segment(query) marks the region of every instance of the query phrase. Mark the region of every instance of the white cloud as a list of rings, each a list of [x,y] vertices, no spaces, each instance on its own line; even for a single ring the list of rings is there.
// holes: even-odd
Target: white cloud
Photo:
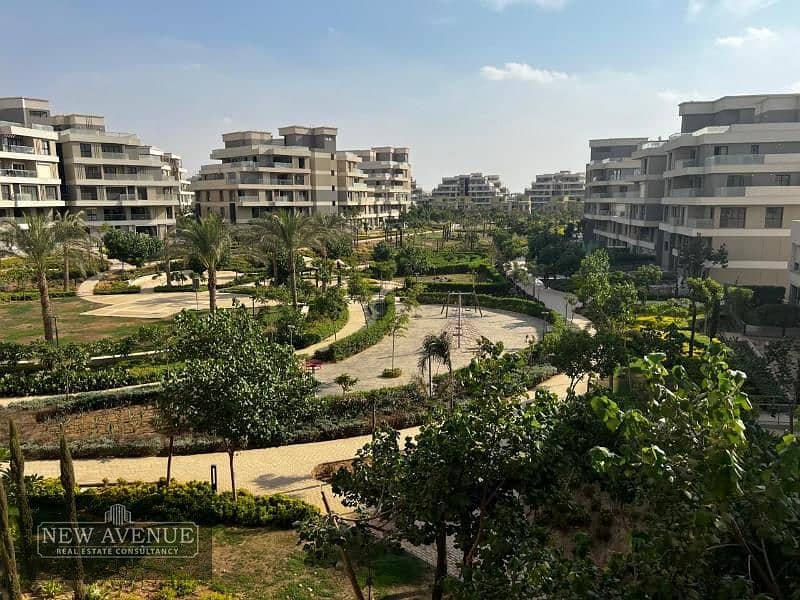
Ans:
[[[551,10],[556,11],[565,8],[569,0],[481,0],[482,4],[495,11],[500,12],[513,5],[531,5],[544,10]]]
[[[664,90],[656,93],[658,98],[670,104],[675,104],[705,97],[705,95],[697,91],[688,92],[671,90]]]
[[[796,82],[790,86],[790,91],[793,93],[800,93],[800,81],[799,81],[797,82]]]
[[[569,75],[562,72],[536,68],[524,63],[507,62],[501,67],[497,67],[488,65],[480,68],[481,76],[488,80],[493,81],[513,80],[528,81],[545,84],[561,81],[569,79]]]
[[[228,116],[226,116],[222,118],[222,122],[227,125],[232,123],[233,121],[232,117]]]
[[[714,8],[739,16],[746,16],[769,7],[781,0],[687,0],[687,16],[690,20],[695,18],[707,9]]]
[[[747,27],[743,34],[739,35],[720,37],[715,40],[715,44],[719,46],[738,48],[742,47],[746,44],[752,44],[763,45],[772,42],[778,38],[778,34],[767,28]]]

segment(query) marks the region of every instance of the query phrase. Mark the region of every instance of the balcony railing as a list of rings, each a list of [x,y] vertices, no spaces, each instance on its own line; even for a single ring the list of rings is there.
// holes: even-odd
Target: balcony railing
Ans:
[[[707,218],[688,218],[686,222],[687,226],[693,228],[713,228],[714,226],[713,219]]]
[[[38,201],[38,196],[30,193],[16,193],[14,199],[18,202],[27,202]]]
[[[702,190],[699,188],[681,188],[675,189],[673,188],[670,193],[670,196],[677,197],[694,197],[699,196]]]
[[[745,192],[746,188],[738,186],[736,187],[720,187],[715,189],[714,196],[733,197],[740,197],[745,196]]]
[[[764,164],[766,156],[757,154],[735,154],[733,155],[719,155],[706,158],[705,163],[706,166],[722,165],[743,165]]]
[[[145,173],[104,173],[103,178],[107,180],[125,180],[148,181],[162,181],[166,178],[161,174]]]
[[[0,169],[0,176],[13,177],[20,177],[33,178],[37,177],[37,172],[30,170],[4,169]]]
[[[674,169],[683,169],[687,168],[698,167],[699,163],[697,159],[681,159],[674,162]]]
[[[136,194],[107,194],[105,198],[109,201],[132,201],[137,200]]]
[[[0,147],[2,151],[19,153],[34,154],[35,150],[33,146],[20,145],[6,144],[2,144]]]
[[[107,221],[122,221],[127,220],[126,214],[110,213],[103,213],[103,219]]]

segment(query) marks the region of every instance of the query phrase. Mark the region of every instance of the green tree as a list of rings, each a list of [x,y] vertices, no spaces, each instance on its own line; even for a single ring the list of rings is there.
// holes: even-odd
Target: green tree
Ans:
[[[209,307],[211,312],[216,311],[217,277],[217,270],[231,249],[231,238],[228,228],[221,218],[215,213],[210,213],[205,217],[195,220],[189,220],[181,223],[181,228],[177,230],[177,236],[180,244],[186,253],[196,258],[203,266],[207,272],[207,285],[209,293]]]
[[[342,397],[344,399],[349,391],[353,389],[356,384],[358,383],[359,379],[350,375],[349,373],[342,373],[335,378],[333,382],[341,387],[343,392]]]
[[[11,457],[10,466],[11,479],[15,488],[16,503],[19,515],[20,540],[23,559],[26,569],[26,575],[30,581],[34,581],[36,574],[34,550],[35,542],[33,527],[33,515],[28,501],[27,486],[25,480],[24,457],[20,446],[17,429],[14,421],[9,419],[9,445]]]
[[[292,349],[285,345],[265,343],[260,327],[242,305],[232,310],[217,312],[187,321],[185,331],[174,350],[177,356],[193,355],[203,357],[187,359],[185,368],[170,375],[164,386],[164,392],[186,417],[186,422],[193,431],[222,439],[229,457],[232,494],[236,497],[234,462],[235,453],[252,445],[282,442],[296,424],[308,416],[315,387],[313,377],[302,368]]]
[[[452,384],[452,337],[449,332],[443,331],[439,335],[433,334],[429,334],[424,337],[422,343],[419,353],[418,367],[423,373],[426,365],[428,370],[428,378],[429,396],[433,396],[432,366],[434,362],[447,366]]]
[[[83,211],[73,212],[68,211],[57,215],[55,220],[56,236],[59,246],[59,250],[63,263],[63,291],[68,292],[70,285],[70,271],[71,265],[76,265],[85,277],[85,262],[89,255],[90,246],[86,223],[84,219],[85,215]]]
[[[596,326],[620,334],[632,323],[634,306],[638,303],[637,288],[620,273],[611,271],[609,257],[605,249],[599,249],[586,256],[581,262],[579,270],[573,277],[576,295],[591,314]]]
[[[390,245],[385,241],[379,241],[375,246],[372,251],[371,256],[372,260],[378,262],[382,262],[390,260],[393,258],[393,251]]]
[[[388,330],[392,337],[391,371],[394,373],[395,367],[395,358],[396,338],[405,336],[408,329],[408,325],[410,320],[408,309],[402,311],[396,312],[394,318],[390,321]]]
[[[37,214],[26,214],[24,224],[13,221],[2,222],[3,230],[7,233],[11,245],[17,252],[21,253],[26,263],[34,273],[39,294],[45,341],[52,342],[54,338],[53,314],[47,277],[47,270],[50,259],[54,257],[59,247],[58,231],[53,221],[47,217]]]
[[[71,453],[63,429],[60,435],[60,478],[64,493],[64,498],[67,520],[73,528],[78,527],[76,500],[77,481],[75,477]],[[72,569],[73,595],[76,600],[83,600],[87,594],[84,582],[84,569],[81,555],[77,552],[72,558]]]
[[[282,211],[267,217],[251,221],[251,225],[259,231],[262,237],[273,239],[286,254],[289,266],[290,284],[292,296],[292,305],[296,309],[298,305],[297,276],[296,258],[301,249],[312,245],[320,238],[320,231],[318,223],[313,217],[304,214]]]
[[[661,280],[663,275],[661,269],[655,265],[648,264],[641,265],[635,270],[631,276],[642,304],[646,304],[649,287],[658,284]]]
[[[694,353],[697,313],[697,304],[700,303],[704,304],[706,328],[712,312],[719,303],[724,297],[724,290],[723,286],[713,279],[703,279],[691,277],[687,279],[687,284],[689,288],[689,296],[692,314],[691,319],[691,330],[689,348],[689,354],[691,357]]]
[[[726,268],[728,264],[728,253],[725,243],[715,250],[710,246],[710,238],[703,238],[699,233],[696,237],[690,238],[684,246],[679,249],[679,265],[684,271],[687,277],[701,277],[708,265]]]
[[[109,258],[118,260],[124,263],[128,263],[141,268],[146,261],[155,259],[162,250],[162,243],[159,238],[145,234],[115,229],[110,229],[104,234],[102,239]]]

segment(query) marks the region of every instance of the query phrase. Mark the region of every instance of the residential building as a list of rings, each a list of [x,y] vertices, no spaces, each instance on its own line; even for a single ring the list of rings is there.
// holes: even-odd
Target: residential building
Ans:
[[[510,212],[518,212],[526,214],[530,214],[532,211],[532,203],[530,197],[523,193],[518,193],[514,194],[508,194],[506,201],[506,206]]]
[[[352,152],[338,151],[336,155],[337,190],[338,194],[338,209],[340,214],[365,231],[371,228],[378,227],[390,214],[389,210],[382,204],[377,203],[374,190],[367,182],[367,174],[361,169],[362,157]]]
[[[214,211],[232,223],[243,223],[282,210],[304,213],[338,213],[336,139],[338,129],[330,127],[313,127],[289,126],[278,129],[279,138],[266,131],[241,131],[222,134],[224,148],[212,150],[210,157],[221,163],[201,166],[198,180],[192,184],[199,215],[204,216]]]
[[[641,171],[641,159],[632,157],[642,144],[647,143],[647,138],[636,137],[634,138],[610,138],[590,140],[590,162],[586,165],[584,208],[584,240],[590,245],[597,245],[612,248],[628,248],[632,239],[626,216],[626,200],[639,198],[638,182]],[[630,246],[635,251],[639,246]]]
[[[146,145],[134,134],[108,131],[103,116],[82,114],[51,115],[50,121],[58,133],[58,150],[61,162],[62,195],[70,209],[83,211],[91,232],[97,232],[105,226],[162,237],[174,226],[179,200],[179,182],[175,165],[180,168],[180,158],[152,146]]]
[[[405,147],[381,146],[383,147],[373,147],[367,150],[353,150],[352,153],[359,156],[362,160],[360,168],[367,176],[366,182],[368,187],[372,188],[374,194],[377,213],[377,224],[381,225],[386,221],[395,219],[407,211],[411,204],[411,170],[409,160],[409,149]]]
[[[502,208],[509,196],[508,189],[502,184],[499,175],[485,175],[481,173],[470,173],[443,178],[441,183],[432,191],[432,206],[439,209],[448,208],[459,210]]]
[[[724,245],[728,253],[728,267],[710,266],[710,275],[724,283],[752,285],[787,286],[786,261],[791,252],[790,223],[800,217],[800,93],[770,95],[728,96],[706,102],[688,102],[680,104],[681,133],[671,136],[661,149],[666,155],[664,215],[660,228],[664,237],[660,263],[668,269],[679,268],[681,253],[691,238],[699,236],[708,247],[716,249]]]
[[[58,135],[46,122],[49,116],[49,103],[45,100],[18,97],[14,98],[0,98],[0,168],[0,218],[15,218],[21,221],[27,215],[35,213],[52,215],[53,211],[65,207],[61,195],[56,146]]]
[[[789,303],[796,304],[800,304],[800,220],[794,220],[791,224],[790,237],[791,249],[788,264],[788,273],[789,284],[787,294]]]
[[[431,199],[431,195],[418,186],[416,180],[412,178],[410,186],[410,201],[411,205],[428,205]]]
[[[574,205],[583,200],[585,185],[585,173],[574,173],[568,170],[563,170],[556,173],[538,174],[529,188],[525,188],[524,194],[530,201],[532,211],[539,209],[550,210],[555,204],[564,203]]]

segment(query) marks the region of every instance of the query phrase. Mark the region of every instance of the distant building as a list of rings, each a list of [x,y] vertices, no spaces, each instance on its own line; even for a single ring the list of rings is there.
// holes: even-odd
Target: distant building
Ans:
[[[431,194],[433,208],[449,208],[459,210],[503,208],[509,197],[509,191],[501,182],[499,175],[485,175],[481,173],[472,173],[443,178],[441,183],[434,188]]]
[[[585,175],[581,173],[574,173],[567,170],[563,170],[556,173],[538,174],[529,187],[525,189],[524,194],[530,201],[532,211],[543,209],[551,210],[559,204],[575,206],[583,200],[585,185]]]

